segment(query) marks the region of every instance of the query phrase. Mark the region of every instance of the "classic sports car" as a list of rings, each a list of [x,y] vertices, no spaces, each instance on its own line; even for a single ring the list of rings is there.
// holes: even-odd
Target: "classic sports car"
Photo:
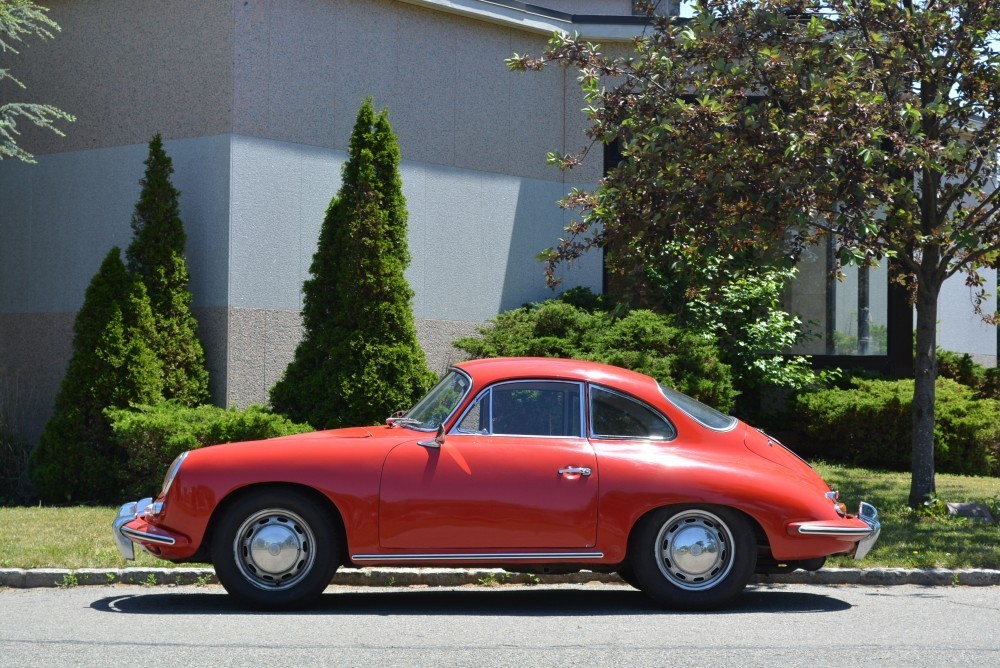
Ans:
[[[820,567],[828,555],[866,556],[881,531],[875,508],[863,502],[854,516],[807,463],[765,434],[638,373],[595,363],[557,359],[481,359],[457,364],[411,411],[389,418],[384,426],[337,429],[255,442],[219,445],[182,453],[169,467],[160,495],[122,506],[112,530],[124,557],[134,559],[134,545],[173,562],[209,561],[229,593],[252,607],[278,609],[302,606],[323,592],[338,566],[491,566],[521,572],[613,571],[664,606],[704,610],[732,603],[754,573]]]

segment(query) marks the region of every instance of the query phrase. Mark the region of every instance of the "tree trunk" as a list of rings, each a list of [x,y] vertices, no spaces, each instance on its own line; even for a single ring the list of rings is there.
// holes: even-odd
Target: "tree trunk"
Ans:
[[[934,442],[935,410],[935,383],[937,375],[936,352],[936,329],[937,307],[940,285],[937,281],[922,276],[917,287],[917,316],[914,396],[912,404],[912,472],[909,504],[910,508],[917,508],[935,493]]]

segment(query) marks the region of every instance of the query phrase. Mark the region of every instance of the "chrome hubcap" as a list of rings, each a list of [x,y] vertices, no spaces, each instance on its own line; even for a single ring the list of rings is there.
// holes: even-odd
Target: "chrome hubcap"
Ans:
[[[675,515],[662,526],[656,541],[657,563],[661,571],[672,584],[686,590],[700,590],[712,588],[727,576],[733,565],[733,538],[727,526],[714,514],[701,510],[688,510]]]
[[[245,578],[256,587],[269,590],[280,590],[293,586],[309,572],[314,560],[314,537],[308,524],[296,514],[283,509],[265,509],[247,518],[237,532],[233,547],[237,565]]]

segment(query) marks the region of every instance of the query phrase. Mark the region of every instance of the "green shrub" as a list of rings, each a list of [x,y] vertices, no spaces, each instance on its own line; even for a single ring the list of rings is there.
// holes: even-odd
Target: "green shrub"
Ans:
[[[61,502],[118,502],[122,493],[124,453],[111,441],[109,426],[103,412],[107,407],[126,407],[135,404],[162,401],[163,377],[162,367],[147,342],[156,336],[155,326],[144,284],[128,275],[117,248],[112,248],[86,290],[85,301],[74,321],[73,353],[55,401],[54,410],[29,461],[30,478],[42,500]]]
[[[197,323],[191,311],[190,280],[185,261],[186,234],[180,216],[179,193],[171,184],[172,162],[164,150],[161,136],[157,133],[150,142],[144,177],[140,180],[141,190],[131,221],[133,240],[125,252],[129,272],[140,279],[146,287],[156,327],[156,336],[148,342],[163,367],[163,394],[166,399],[176,399],[187,405],[194,406],[208,400],[208,374],[205,366],[203,348],[197,336]]]
[[[718,349],[706,338],[675,327],[671,318],[646,310],[635,310],[618,319],[601,309],[599,299],[589,299],[581,290],[574,290],[565,297],[529,305],[500,314],[487,326],[479,329],[480,337],[464,337],[453,344],[475,358],[514,356],[531,356],[588,359],[640,371],[723,411],[730,411],[735,398],[730,368],[720,361]]]
[[[343,167],[341,188],[328,207],[310,269],[310,278],[303,284],[303,336],[285,373],[270,391],[271,407],[293,419],[321,428],[380,422],[396,411],[412,407],[436,381],[418,342],[411,304],[413,293],[404,276],[410,257],[407,245],[407,214],[398,167],[401,154],[384,109],[376,115],[370,99],[362,104],[350,142],[348,160]]]
[[[896,470],[909,470],[911,465],[911,408],[914,384],[912,380],[867,380],[854,378],[847,389],[831,389],[801,394],[793,400],[792,414],[802,442],[790,444],[804,454],[855,465]],[[935,443],[936,470],[950,473],[1000,475],[1000,423],[996,420],[1000,412],[1000,404],[997,400],[979,398],[974,390],[947,378],[940,378],[937,384]]]
[[[978,390],[985,380],[985,368],[974,361],[969,353],[959,353],[938,348],[936,356],[939,377],[949,378],[967,386]]]
[[[937,356],[938,373],[940,377],[945,377],[953,379],[962,384],[975,389],[981,398],[990,398],[1000,400],[1000,367],[987,368],[975,362],[969,354],[937,349]]]
[[[224,409],[209,405],[186,407],[175,401],[128,408],[110,408],[105,411],[115,443],[127,456],[124,468],[127,481],[126,491],[127,497],[155,494],[170,463],[181,452],[213,444],[257,440],[311,431],[308,425],[298,424],[258,406],[252,406],[244,410]]]

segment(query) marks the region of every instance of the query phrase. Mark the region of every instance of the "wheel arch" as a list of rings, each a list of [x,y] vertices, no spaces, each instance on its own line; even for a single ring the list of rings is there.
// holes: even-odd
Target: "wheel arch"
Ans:
[[[707,510],[718,509],[724,509],[738,513],[747,521],[753,532],[756,540],[759,554],[770,553],[770,542],[766,532],[763,527],[754,516],[736,506],[707,502],[686,502],[684,503],[669,503],[656,506],[649,509],[637,518],[630,528],[627,536],[625,557],[622,563],[628,563],[632,555],[633,538],[639,528],[651,515],[665,509],[674,509],[694,507],[703,508]]]
[[[212,562],[211,547],[213,536],[219,521],[233,504],[247,496],[265,491],[293,491],[303,494],[329,512],[335,528],[339,551],[338,559],[341,565],[349,563],[346,530],[341,511],[329,497],[313,487],[299,483],[283,482],[259,482],[240,487],[231,491],[216,505],[208,522],[199,552],[207,561]]]

